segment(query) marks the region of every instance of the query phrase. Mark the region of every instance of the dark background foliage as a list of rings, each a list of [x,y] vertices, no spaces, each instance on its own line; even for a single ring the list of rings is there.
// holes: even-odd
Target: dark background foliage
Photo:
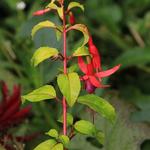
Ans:
[[[114,75],[103,82],[112,84],[111,88],[104,90],[101,89],[96,91],[97,94],[106,98],[113,104],[117,111],[118,117],[116,124],[112,126],[104,120],[102,118],[96,117],[96,125],[106,133],[106,143],[104,148],[100,148],[98,144],[90,138],[77,136],[72,142],[72,146],[74,150],[88,149],[93,150],[101,149],[106,150],[149,150],[150,148],[150,93],[150,24],[150,0],[81,0],[79,1],[85,5],[85,11],[84,15],[80,10],[74,10],[77,22],[86,24],[94,37],[94,41],[98,48],[102,56],[103,69],[108,68],[118,63],[122,64],[121,69]],[[33,42],[30,35],[32,27],[37,23],[42,20],[50,19],[59,24],[60,22],[59,18],[54,15],[54,13],[48,14],[41,17],[32,17],[33,12],[44,7],[48,2],[48,0],[38,1],[24,0],[26,7],[22,10],[16,7],[23,1],[16,0],[0,0],[0,7],[0,80],[4,80],[9,86],[11,90],[12,84],[21,84],[22,88],[22,93],[25,93],[44,84],[49,83],[55,85],[56,77],[61,68],[61,62],[53,62],[49,60],[35,69],[30,64],[30,60],[35,49],[41,46],[55,46],[61,50],[62,42],[58,42],[53,31],[49,29],[44,29],[38,32]],[[61,125],[57,123],[57,119],[61,112],[60,106],[51,101],[47,101],[33,105],[32,116],[23,124],[18,128],[12,131],[15,134],[21,135],[39,131],[43,134],[51,128],[55,128],[60,129]],[[68,50],[70,54],[73,51],[74,47],[78,45],[82,39],[80,34],[72,32],[68,36]],[[72,111],[76,119],[84,117],[90,119],[86,114],[82,107],[76,106]],[[42,135],[26,144],[26,149],[29,150],[33,148],[37,143],[47,137]],[[73,65],[77,61],[73,61],[73,63],[68,65]],[[76,144],[78,141],[78,148]]]

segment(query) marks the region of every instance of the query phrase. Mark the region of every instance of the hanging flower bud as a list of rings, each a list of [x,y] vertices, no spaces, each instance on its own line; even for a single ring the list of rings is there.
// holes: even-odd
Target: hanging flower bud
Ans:
[[[48,8],[47,9],[41,10],[39,10],[33,13],[33,16],[39,16],[43,15],[51,10]]]
[[[69,12],[69,21],[71,25],[74,25],[75,23],[75,18],[72,12]]]

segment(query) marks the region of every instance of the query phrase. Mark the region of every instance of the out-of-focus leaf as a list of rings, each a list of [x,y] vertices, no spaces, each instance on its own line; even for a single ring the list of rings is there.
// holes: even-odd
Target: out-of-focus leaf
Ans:
[[[119,62],[120,63],[122,64],[122,69],[126,67],[133,66],[137,66],[143,64],[149,63],[150,61],[150,52],[148,47],[146,48],[135,48],[127,51],[123,53],[116,59],[115,64]]]
[[[135,122],[150,122],[150,109],[146,109],[146,110],[137,111],[132,113],[131,116],[131,120]]]

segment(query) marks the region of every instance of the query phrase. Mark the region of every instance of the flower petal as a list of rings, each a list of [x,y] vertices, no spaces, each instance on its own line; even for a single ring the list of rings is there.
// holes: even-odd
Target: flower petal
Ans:
[[[89,76],[89,79],[92,85],[98,88],[101,87],[100,83],[96,78],[95,76]]]
[[[95,69],[100,69],[101,71],[101,58],[97,48],[93,42],[92,36],[90,36],[88,44],[89,44],[89,48],[90,54],[91,54],[93,58],[92,57],[92,62]]]
[[[108,70],[99,72],[95,74],[98,78],[108,77],[109,76],[116,72],[120,67],[121,65],[120,64]]]
[[[83,73],[87,74],[87,63],[86,65],[82,57],[78,57],[78,63],[79,67]]]

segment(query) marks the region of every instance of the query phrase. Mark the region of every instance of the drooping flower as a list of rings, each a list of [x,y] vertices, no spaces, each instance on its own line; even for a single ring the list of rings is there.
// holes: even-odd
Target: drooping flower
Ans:
[[[102,78],[107,77],[111,75],[117,71],[120,67],[120,64],[110,69],[109,70],[96,72],[95,69],[96,69],[93,64],[91,60],[91,63],[87,64],[84,61],[82,57],[78,57],[78,63],[79,67],[81,70],[85,75],[84,74],[81,78],[82,82],[83,80],[85,84],[85,88],[88,93],[92,93],[94,92],[96,88],[102,88],[109,87],[109,85],[103,85],[102,82]]]
[[[51,10],[49,8],[45,8],[47,9],[39,10],[33,13],[33,16],[39,16],[43,15]]]
[[[89,51],[92,56],[92,62],[93,66],[96,70],[97,72],[98,70],[101,71],[102,70],[101,63],[101,57],[100,56],[97,48],[93,42],[92,35],[91,37],[90,35],[88,44],[89,48]]]

